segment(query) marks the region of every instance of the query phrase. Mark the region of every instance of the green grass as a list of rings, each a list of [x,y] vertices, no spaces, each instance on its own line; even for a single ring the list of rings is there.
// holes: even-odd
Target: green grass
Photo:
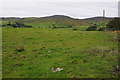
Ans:
[[[117,49],[118,51],[117,42],[113,39],[117,34],[109,32],[89,31],[73,31],[72,29],[66,28],[58,29],[38,28],[3,28],[3,74],[3,78],[118,78],[117,73],[113,74],[116,68],[114,68],[118,65],[117,60],[118,62],[118,56]],[[59,68],[57,67],[63,68],[63,70],[58,72],[52,72],[52,67],[54,67]]]
[[[0,80],[2,77],[2,28],[0,26]]]

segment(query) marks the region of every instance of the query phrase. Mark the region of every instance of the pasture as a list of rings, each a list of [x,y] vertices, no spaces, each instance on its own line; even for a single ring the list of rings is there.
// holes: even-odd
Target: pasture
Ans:
[[[2,30],[2,39],[3,37],[2,44],[3,48],[2,53],[3,61],[2,67],[3,65],[3,78],[117,78],[118,76],[117,68],[118,66],[118,50],[117,33],[110,32],[106,31],[76,31],[72,30],[72,28],[51,29],[47,28],[9,28],[3,27]],[[60,68],[63,70],[54,72],[53,69]]]

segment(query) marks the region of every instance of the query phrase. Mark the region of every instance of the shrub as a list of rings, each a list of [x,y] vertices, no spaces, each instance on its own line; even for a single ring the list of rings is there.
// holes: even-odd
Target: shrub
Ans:
[[[16,22],[11,25],[15,28],[20,27],[18,28],[24,27],[28,28],[32,28],[32,26],[28,26],[24,24],[21,22]]]
[[[95,24],[93,25],[89,27],[88,27],[86,31],[95,31],[97,28],[97,24]]]
[[[105,31],[107,29],[103,28],[98,28],[95,30],[100,31]]]
[[[110,21],[107,25],[107,29],[112,31],[116,30],[120,30],[120,18],[114,18],[114,19]]]

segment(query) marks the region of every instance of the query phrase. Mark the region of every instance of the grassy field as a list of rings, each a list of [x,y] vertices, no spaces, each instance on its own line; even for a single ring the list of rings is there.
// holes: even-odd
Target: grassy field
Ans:
[[[55,29],[41,28],[3,28],[3,49],[2,53],[3,57],[3,78],[117,78],[118,76],[118,72],[116,71],[118,64],[118,48],[116,38],[117,34],[112,32],[88,31],[74,31],[70,28]],[[53,67],[54,69],[59,68],[63,69],[64,70],[53,72]]]
[[[2,28],[0,26],[0,80],[2,77]]]

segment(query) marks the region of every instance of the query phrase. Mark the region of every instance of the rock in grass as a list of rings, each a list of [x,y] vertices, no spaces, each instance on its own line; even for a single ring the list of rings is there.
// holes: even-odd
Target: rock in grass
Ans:
[[[53,51],[49,51],[47,52],[51,52]]]
[[[56,68],[52,67],[52,71],[55,72],[62,71],[64,69],[62,68]]]

